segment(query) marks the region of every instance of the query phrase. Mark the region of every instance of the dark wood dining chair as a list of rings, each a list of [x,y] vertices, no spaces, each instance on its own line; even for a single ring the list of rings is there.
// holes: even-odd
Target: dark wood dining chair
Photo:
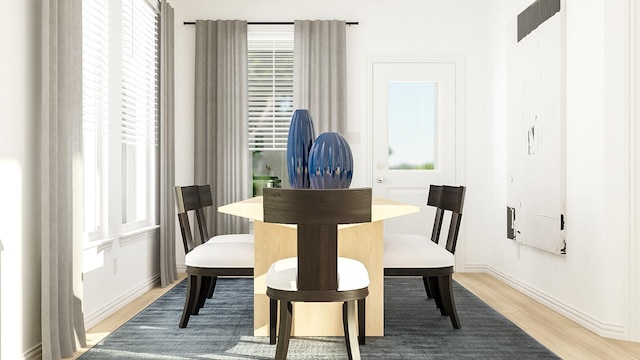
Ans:
[[[357,318],[364,319],[364,306],[359,306],[368,295],[369,277],[366,267],[359,261],[338,256],[338,225],[371,222],[372,189],[310,190],[265,188],[263,202],[264,222],[297,225],[297,256],[276,261],[270,267],[266,275],[267,295],[280,304],[280,316],[275,359],[286,359],[290,337],[293,312],[292,302],[343,302],[343,323],[345,338],[349,359],[360,359],[357,329]],[[360,335],[364,341],[364,327],[360,326]]]
[[[427,205],[435,207],[436,211],[432,232],[431,239],[421,235],[411,234],[386,234],[384,240],[384,255],[383,260],[385,276],[422,276],[427,297],[433,297],[442,314],[450,317],[453,327],[457,329],[461,327],[454,300],[452,288],[452,276],[454,272],[455,260],[454,256],[460,227],[466,189],[464,186],[431,185],[427,201]],[[445,244],[439,243],[443,221],[446,213],[451,213],[449,227]]]
[[[175,190],[178,209],[178,216],[185,252],[185,260],[187,279],[187,291],[181,319],[179,324],[179,328],[185,328],[191,315],[197,315],[203,306],[207,298],[212,298],[218,276],[254,276],[254,245],[253,234],[228,234],[209,237],[204,211],[205,208],[213,205],[211,191],[209,185],[192,186],[176,186]],[[194,239],[189,221],[189,214],[192,210],[194,212],[201,241]]]

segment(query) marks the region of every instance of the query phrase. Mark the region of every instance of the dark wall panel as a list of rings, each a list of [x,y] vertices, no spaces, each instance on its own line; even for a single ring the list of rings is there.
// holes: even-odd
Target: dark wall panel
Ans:
[[[517,18],[517,30],[518,42],[534,30],[541,24],[555,14],[560,11],[561,4],[561,0],[537,0],[519,14]]]

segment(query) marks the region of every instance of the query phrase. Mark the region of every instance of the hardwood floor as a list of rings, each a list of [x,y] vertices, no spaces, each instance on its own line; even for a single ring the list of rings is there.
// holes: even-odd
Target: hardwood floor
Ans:
[[[82,348],[75,352],[73,357],[68,359],[76,359],[89,349],[107,336],[138,313],[176,285],[181,281],[187,277],[185,273],[178,274],[178,279],[173,285],[162,288],[159,285],[154,288],[125,306],[92,328],[86,331],[87,343],[88,348]]]
[[[614,359],[618,360],[629,359],[640,359],[640,343],[620,341],[601,337],[512,288],[490,275],[478,273],[455,273],[454,279],[541,343],[564,359]]]
[[[524,295],[489,275],[478,273],[455,273],[454,279],[536,339],[564,359],[614,359],[618,360],[631,359],[640,359],[640,343],[628,342],[604,338],[597,335]],[[98,342],[171,288],[164,288],[157,287],[140,297],[100,323],[87,331],[88,346],[92,346]],[[76,359],[88,349],[82,349],[76,353],[72,359]],[[180,274],[180,280],[184,279],[184,274]]]

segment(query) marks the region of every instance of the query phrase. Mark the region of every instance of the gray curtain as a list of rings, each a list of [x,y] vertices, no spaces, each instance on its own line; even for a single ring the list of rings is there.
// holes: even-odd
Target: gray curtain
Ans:
[[[312,117],[317,135],[323,132],[336,131],[346,136],[347,127],[346,116],[347,112],[346,61],[346,22],[338,20],[295,20],[294,28],[294,109],[308,109]]]
[[[196,184],[210,184],[213,192],[214,208],[207,211],[207,221],[211,235],[249,232],[249,225],[247,219],[217,213],[218,206],[246,199],[251,196],[250,160],[248,146],[248,89],[247,80],[248,74],[247,51],[247,22],[239,20],[196,20],[195,94],[195,138],[194,142],[195,172],[194,176]]]
[[[42,255],[41,276],[42,280],[41,295],[42,358],[46,360],[72,356],[77,347],[76,338],[81,346],[86,346],[86,342],[82,309],[82,169],[81,165],[82,133],[82,18],[81,0],[43,0],[42,5],[42,73],[41,180],[42,184],[41,193],[42,214],[41,223]]]
[[[160,73],[160,157],[159,161],[160,169],[160,268],[161,286],[165,287],[177,280],[175,232],[176,232],[176,209],[174,197],[175,175],[175,133],[174,129],[175,115],[174,64],[174,10],[166,0],[162,0],[160,7]]]

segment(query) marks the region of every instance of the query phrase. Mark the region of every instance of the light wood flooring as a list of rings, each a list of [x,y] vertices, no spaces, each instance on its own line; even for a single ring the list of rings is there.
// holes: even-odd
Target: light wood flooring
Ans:
[[[521,293],[489,275],[478,273],[457,273],[453,276],[458,282],[562,358],[586,360],[591,359],[640,359],[640,343],[621,341],[601,337],[597,335]],[[88,346],[92,346],[98,342],[171,288],[163,288],[157,287],[135,300],[94,327],[87,331]],[[86,349],[82,349],[74,355],[73,359],[78,358]],[[181,274],[180,281],[185,275]]]
[[[478,273],[455,273],[454,278],[458,282],[544,345],[563,359],[613,359],[617,360],[630,359],[640,359],[640,343],[621,341],[601,337],[512,288],[490,275]]]

